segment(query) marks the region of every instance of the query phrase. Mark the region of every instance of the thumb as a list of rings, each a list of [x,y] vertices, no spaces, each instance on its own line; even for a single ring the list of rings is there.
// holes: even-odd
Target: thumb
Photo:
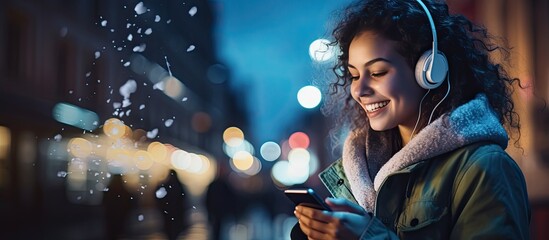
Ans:
[[[341,211],[353,213],[361,215],[363,215],[367,214],[365,210],[359,205],[344,198],[326,198],[325,202],[326,202],[329,207],[334,211]]]

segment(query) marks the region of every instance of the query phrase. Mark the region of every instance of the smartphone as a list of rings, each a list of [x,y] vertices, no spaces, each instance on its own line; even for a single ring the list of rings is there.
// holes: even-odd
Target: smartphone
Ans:
[[[328,205],[326,205],[324,201],[317,195],[313,189],[309,188],[304,188],[302,189],[288,189],[284,191],[285,195],[292,201],[297,205],[302,205],[322,210],[326,210],[331,211],[331,210]]]

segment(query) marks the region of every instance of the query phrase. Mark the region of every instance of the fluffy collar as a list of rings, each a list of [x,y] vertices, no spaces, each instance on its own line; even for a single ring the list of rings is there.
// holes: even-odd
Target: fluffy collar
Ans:
[[[345,142],[342,155],[344,169],[353,193],[360,205],[370,212],[374,210],[376,196],[381,184],[388,175],[420,161],[428,159],[454,150],[469,144],[481,141],[489,141],[499,144],[504,150],[507,146],[508,135],[491,108],[485,95],[479,93],[473,100],[457,108],[449,114],[445,114],[420,131],[410,142],[394,155],[390,157],[389,143],[382,141],[378,134],[362,134],[358,131],[350,133]],[[372,179],[370,174],[374,176]]]

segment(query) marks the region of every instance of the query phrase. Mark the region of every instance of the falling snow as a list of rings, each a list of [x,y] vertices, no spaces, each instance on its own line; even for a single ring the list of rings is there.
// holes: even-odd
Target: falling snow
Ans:
[[[105,27],[107,24],[107,20],[103,20],[101,23],[101,26]]]
[[[147,132],[147,137],[150,139],[152,139],[156,137],[158,133],[158,129],[156,128],[152,130]]]
[[[173,124],[174,120],[172,119],[167,119],[164,124],[165,124],[166,127],[169,127]]]
[[[143,214],[139,214],[138,217],[138,221],[140,221],[140,222],[144,220],[144,215]]]
[[[62,136],[59,134],[58,134],[54,136],[54,140],[58,142],[62,139]]]
[[[160,22],[161,18],[159,15],[156,15],[155,20],[155,22]]]
[[[101,55],[102,54],[98,51],[96,51],[95,54],[95,59],[98,59]]]
[[[139,106],[139,110],[141,110],[145,108],[145,106],[146,105],[142,104]]]
[[[58,172],[57,173],[57,177],[61,177],[64,178],[69,174],[65,171],[60,171]]]
[[[164,187],[160,187],[156,192],[156,194],[155,192],[157,198],[159,199],[164,198],[167,194],[167,192],[165,188]]]
[[[124,99],[122,103],[122,107],[124,108],[130,106],[131,105],[131,101],[128,99]]]
[[[134,9],[137,14],[139,15],[144,13],[148,10],[147,9],[144,5],[143,2],[139,2],[135,7]]]
[[[137,84],[135,80],[131,79],[129,79],[124,85],[120,87],[119,92],[124,98],[126,100],[128,100],[131,94],[135,92],[136,92],[137,86]]]
[[[144,52],[146,48],[146,44],[143,43],[138,46],[135,46],[133,49],[134,52]]]
[[[164,90],[164,86],[165,82],[163,81],[161,81],[153,85],[153,89],[155,90],[159,89],[157,90],[162,90],[162,91]]]
[[[152,29],[151,28],[147,28],[149,29],[146,29],[144,33],[147,35],[150,35],[152,33]]]
[[[189,14],[190,16],[194,16],[197,12],[197,7],[195,6],[193,7],[189,10]]]
[[[194,45],[190,45],[187,49],[186,51],[189,52],[193,51],[195,48],[195,46]]]

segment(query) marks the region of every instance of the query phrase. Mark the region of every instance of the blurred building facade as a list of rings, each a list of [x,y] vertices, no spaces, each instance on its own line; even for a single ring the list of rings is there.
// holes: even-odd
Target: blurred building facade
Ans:
[[[208,1],[129,1],[122,3],[104,0],[92,1],[18,1],[4,0],[0,12],[0,95],[0,216],[0,236],[11,238],[102,239],[104,233],[99,229],[101,216],[98,203],[102,186],[75,193],[67,183],[69,157],[64,149],[55,147],[60,143],[78,135],[98,136],[105,119],[118,118],[133,131],[133,137],[142,138],[147,133],[152,136],[147,142],[157,141],[202,154],[215,161],[223,154],[221,136],[225,128],[234,125],[245,125],[245,119],[232,93],[227,90],[228,70],[216,60],[213,32],[214,17]],[[54,108],[58,103],[69,104],[96,113],[100,122],[94,122],[95,132],[58,122],[53,119]],[[105,173],[101,169],[82,174],[89,176]],[[135,83],[129,91],[121,87],[126,83]],[[94,184],[89,178],[86,184]]]

